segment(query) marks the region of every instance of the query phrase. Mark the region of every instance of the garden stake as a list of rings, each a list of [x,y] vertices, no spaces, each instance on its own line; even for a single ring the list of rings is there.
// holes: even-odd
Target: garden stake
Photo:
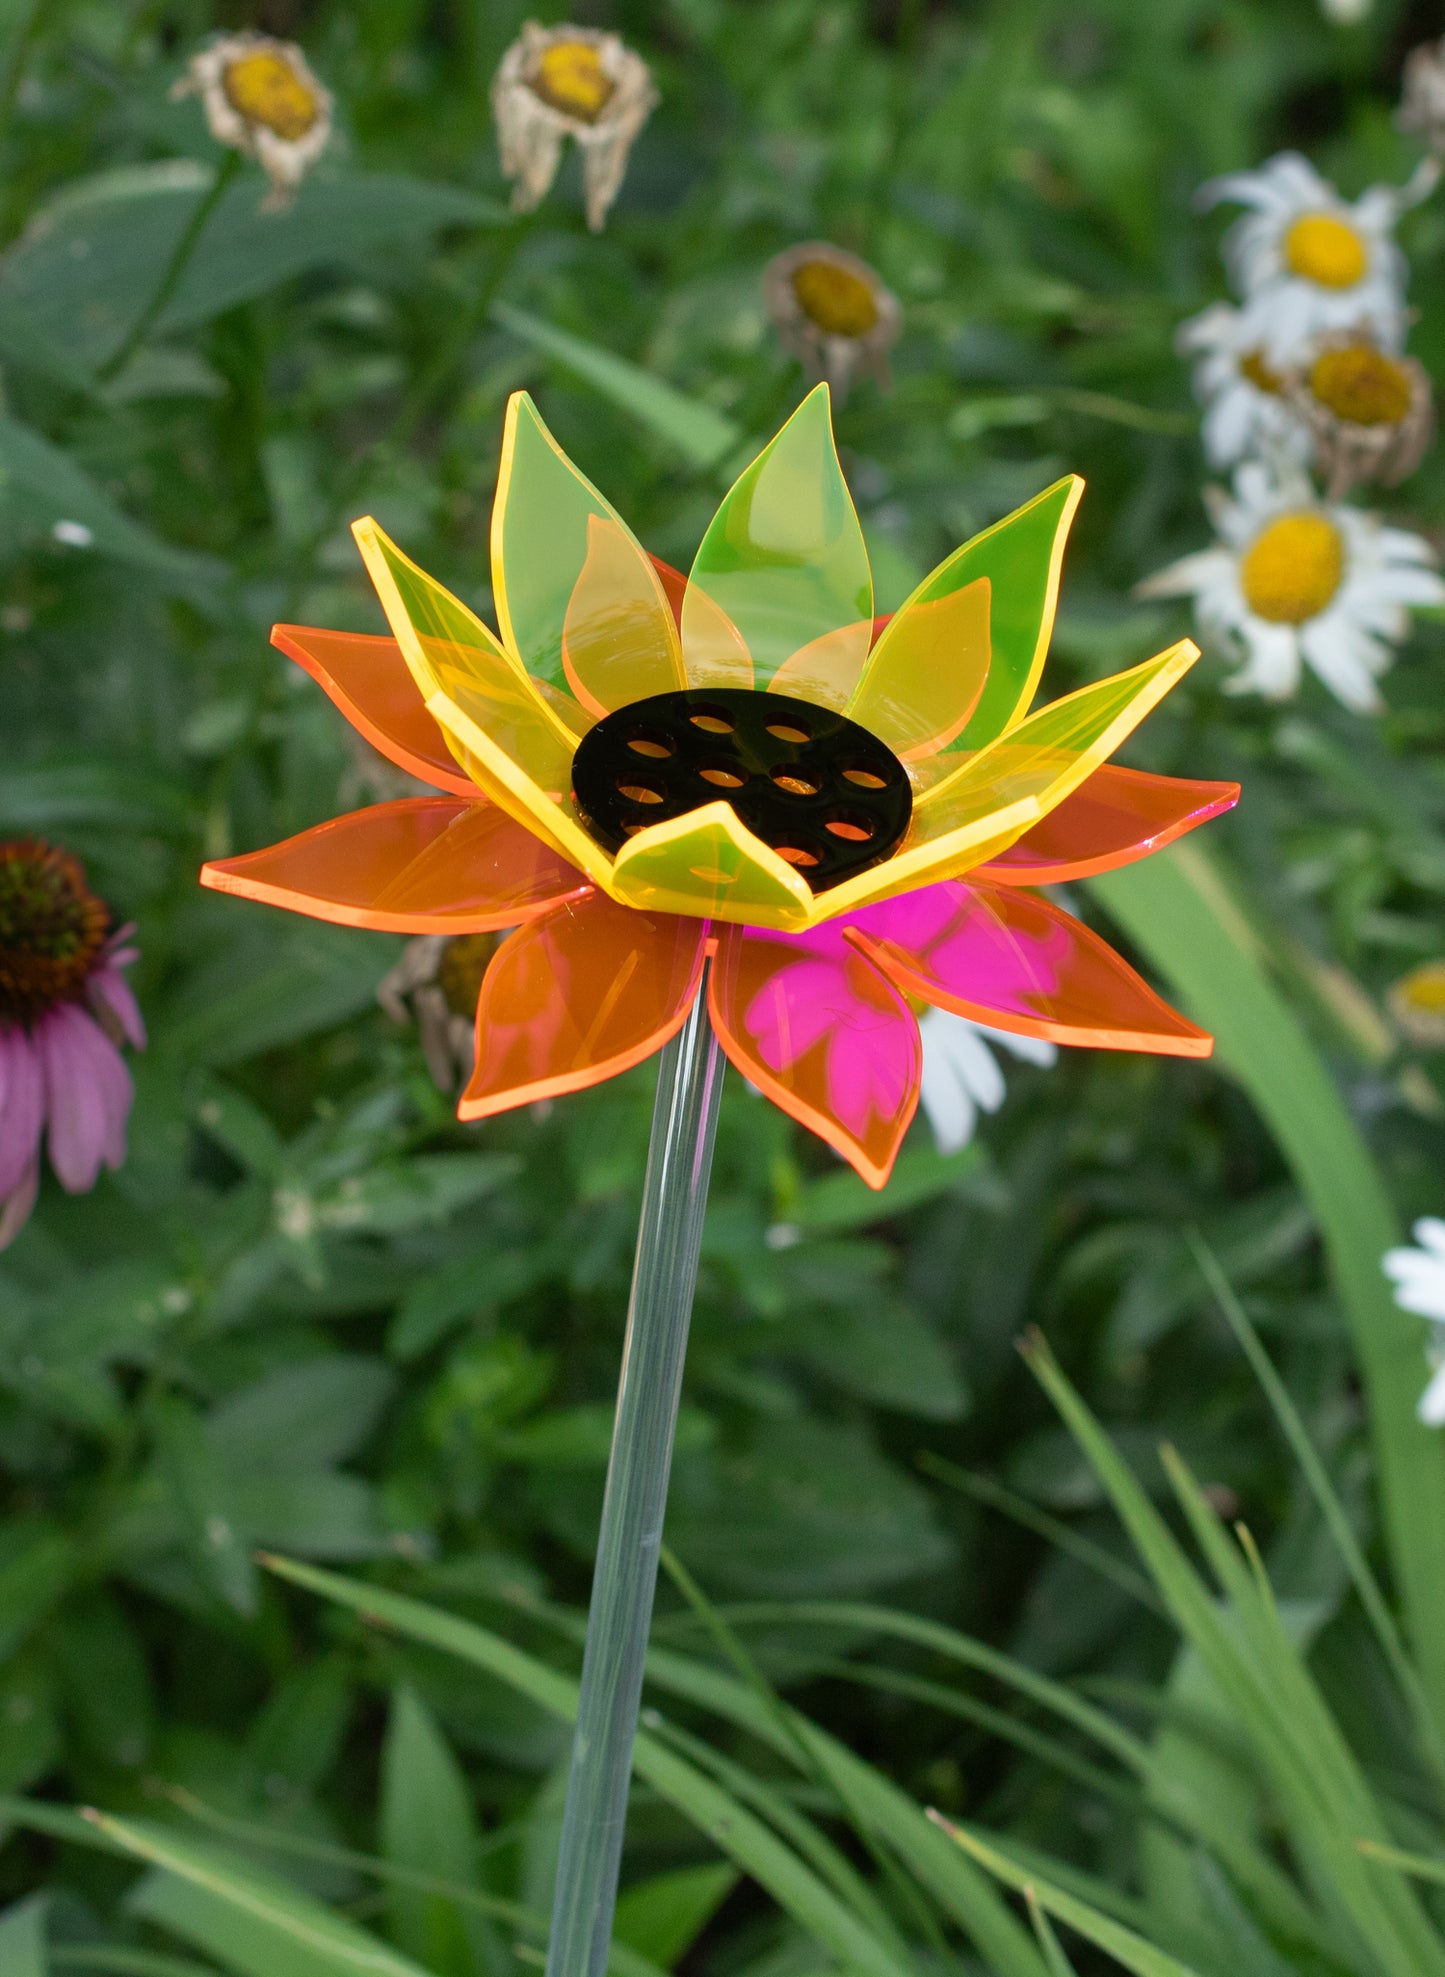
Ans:
[[[560,1846],[546,1969],[548,1977],[601,1977],[608,1961],[644,1663],[652,1612],[680,1390],[725,1064],[708,1018],[705,989],[700,992],[682,1029],[661,1054],[611,1450],[602,1513]]]

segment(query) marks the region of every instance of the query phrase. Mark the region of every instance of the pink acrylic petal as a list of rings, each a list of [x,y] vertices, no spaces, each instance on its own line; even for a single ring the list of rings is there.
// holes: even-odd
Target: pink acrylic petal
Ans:
[[[710,985],[710,1009],[721,1043],[735,1066],[781,1108],[834,1146],[874,1188],[883,1186],[918,1102],[922,1049],[912,1011],[884,976],[850,947],[836,922],[797,937],[769,936],[737,926],[722,930]]]
[[[0,1199],[7,1198],[16,1190],[37,1153],[44,1119],[44,1087],[40,1063],[32,1041],[22,1029],[0,1027]]]
[[[48,1118],[48,1146],[52,1167],[68,1193],[86,1192],[95,1183],[101,1164],[117,1167],[124,1156],[124,1131],[134,1090],[119,1052],[92,1019],[76,1006],[65,1004],[52,1011],[37,1028],[35,1039],[44,1073]]]

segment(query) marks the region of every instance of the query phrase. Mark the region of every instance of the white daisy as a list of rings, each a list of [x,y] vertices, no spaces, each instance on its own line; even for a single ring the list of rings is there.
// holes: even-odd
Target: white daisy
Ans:
[[[660,99],[646,64],[613,33],[569,24],[548,28],[529,20],[504,53],[491,89],[504,176],[513,181],[513,208],[531,212],[547,193],[557,173],[566,139],[571,138],[582,153],[584,201],[589,229],[600,231],[621,185],[631,145]]]
[[[1445,604],[1445,584],[1435,570],[1433,550],[1420,536],[1384,525],[1374,516],[1344,504],[1323,502],[1302,474],[1285,473],[1276,478],[1259,463],[1246,463],[1235,474],[1233,500],[1217,487],[1204,492],[1219,540],[1213,548],[1181,559],[1137,586],[1141,596],[1191,595],[1203,632],[1242,655],[1244,662],[1226,688],[1282,701],[1297,692],[1304,662],[1339,700],[1357,713],[1379,712],[1383,705],[1375,684],[1409,629],[1408,606]]]
[[[974,1132],[978,1111],[997,1112],[1005,1095],[1005,1082],[989,1045],[1002,1045],[1019,1059],[1046,1067],[1056,1063],[1057,1048],[1047,1040],[1009,1033],[978,1024],[947,1011],[931,1007],[919,1014],[918,1024],[923,1046],[921,1100],[939,1152],[948,1155],[967,1145]]]
[[[1325,331],[1368,326],[1386,348],[1399,349],[1405,330],[1404,287],[1407,267],[1392,232],[1409,196],[1394,187],[1374,186],[1351,204],[1300,155],[1286,151],[1256,170],[1225,175],[1201,187],[1200,203],[1238,202],[1250,209],[1229,228],[1222,245],[1226,264],[1244,303],[1242,333],[1261,349],[1270,368],[1282,369],[1300,360],[1310,340]]]
[[[1283,395],[1284,376],[1265,363],[1259,340],[1238,308],[1221,301],[1181,324],[1176,334],[1176,348],[1193,363],[1194,390],[1205,408],[1201,432],[1207,459],[1217,467],[1229,466],[1256,448],[1303,463],[1309,452],[1308,434]]]
[[[1427,1216],[1415,1222],[1412,1232],[1419,1247],[1398,1247],[1387,1252],[1382,1260],[1383,1271],[1395,1282],[1394,1300],[1402,1309],[1425,1318],[1431,1326],[1425,1355],[1433,1373],[1417,1406],[1417,1417],[1427,1426],[1445,1426],[1445,1220]]]
[[[290,202],[300,182],[329,142],[333,120],[333,99],[314,74],[299,46],[262,34],[249,31],[217,36],[196,54],[170,92],[173,100],[199,93],[213,138],[259,161],[272,184],[264,209],[283,210]]]

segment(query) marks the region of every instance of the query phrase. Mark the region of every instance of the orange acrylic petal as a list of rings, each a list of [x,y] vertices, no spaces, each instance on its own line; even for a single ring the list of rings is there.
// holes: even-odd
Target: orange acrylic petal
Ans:
[[[382,755],[408,773],[435,786],[475,800],[477,787],[460,771],[439,726],[428,711],[395,638],[279,624],[272,628],[271,642],[314,678],[354,728]]]
[[[1030,886],[1075,880],[1114,869],[1156,852],[1182,835],[1234,806],[1240,794],[1239,784],[1155,775],[1109,763],[1098,767],[1085,782],[995,859],[974,868],[970,876],[984,882]]]
[[[984,1024],[1069,1045],[1201,1057],[1212,1052],[1213,1039],[1163,1002],[1133,969],[1097,935],[1046,900],[1019,890],[953,881],[895,899],[858,915],[843,934],[905,993]]]
[[[339,924],[400,933],[464,934],[514,926],[562,902],[586,900],[591,889],[582,874],[492,804],[421,796],[385,803],[335,818],[280,843],[249,854],[208,863],[201,871],[202,885]]]
[[[484,975],[476,1026],[476,1067],[459,1103],[459,1118],[479,1119],[534,1100],[579,1090],[609,1079],[655,1053],[681,1026],[698,992],[708,934],[706,922],[624,908],[597,894],[577,907],[565,906],[532,922],[503,943]]]
[[[919,1100],[922,1052],[917,1023],[905,1000],[882,974],[835,929],[827,926],[798,937],[777,939],[732,926],[719,929],[717,951],[709,981],[709,1009],[715,1032],[732,1063],[779,1107],[838,1151],[873,1189],[884,1186]]]

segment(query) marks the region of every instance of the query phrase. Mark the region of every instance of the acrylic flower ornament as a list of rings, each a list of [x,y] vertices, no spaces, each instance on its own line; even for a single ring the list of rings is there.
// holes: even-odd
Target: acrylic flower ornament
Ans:
[[[1031,712],[1052,623],[1064,540],[1082,483],[1068,478],[948,558],[876,635],[869,559],[833,446],[827,388],[821,385],[730,490],[685,579],[652,561],[614,510],[561,453],[523,393],[510,402],[491,532],[498,636],[366,520],[354,529],[395,638],[283,627],[273,634],[378,749],[444,794],[380,804],[323,824],[280,845],[206,866],[203,883],[333,921],[416,934],[516,929],[487,968],[478,1008],[476,1065],[458,1108],[469,1119],[599,1082],[646,1058],[681,1027],[710,955],[709,1012],[726,1052],[745,1076],[882,1186],[918,1102],[920,1047],[910,997],[1013,1032],[1078,1044],[1204,1056],[1212,1040],[1164,1004],[1097,936],[1025,887],[1106,870],[1145,855],[1235,802],[1237,788],[1111,768],[1106,759],[1198,656],[1190,642]]]

